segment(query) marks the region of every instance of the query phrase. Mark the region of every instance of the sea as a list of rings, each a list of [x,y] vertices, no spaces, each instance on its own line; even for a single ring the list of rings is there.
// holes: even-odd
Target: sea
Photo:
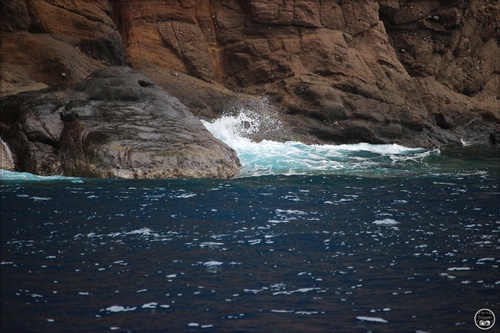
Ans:
[[[234,179],[168,179],[140,180],[43,177],[17,172],[1,171],[1,278],[2,283],[1,332],[458,332],[479,332],[476,313],[485,308],[500,317],[500,160],[498,148],[471,146],[443,149],[410,148],[395,144],[308,145],[300,142],[255,139],[255,134],[275,125],[275,119],[256,118],[251,112],[241,112],[203,123],[212,133],[237,151],[244,167]],[[495,323],[490,331],[499,331],[500,323]]]

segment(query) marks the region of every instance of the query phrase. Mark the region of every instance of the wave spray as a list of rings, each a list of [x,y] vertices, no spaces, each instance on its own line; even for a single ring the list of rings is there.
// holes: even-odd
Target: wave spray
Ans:
[[[410,148],[395,144],[371,144],[365,143],[334,145],[310,145],[294,141],[281,142],[267,139],[283,129],[282,123],[278,120],[276,111],[259,112],[247,107],[242,107],[235,112],[231,112],[211,122],[203,121],[208,130],[217,138],[236,150],[243,165],[239,177],[249,177],[281,174],[286,175],[321,174],[341,173],[350,174],[378,175],[410,172],[416,168],[425,166],[425,158],[432,154],[439,154],[439,151],[431,151],[419,148]]]

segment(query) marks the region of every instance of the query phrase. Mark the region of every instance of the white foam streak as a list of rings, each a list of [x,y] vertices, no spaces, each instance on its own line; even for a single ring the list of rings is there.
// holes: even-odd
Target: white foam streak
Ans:
[[[355,318],[362,321],[376,322],[381,323],[387,323],[388,321],[382,318],[376,317],[358,316]]]
[[[0,179],[3,181],[45,181],[64,180],[68,180],[74,183],[83,183],[83,179],[74,177],[58,176],[40,176],[25,172],[13,172],[5,170],[0,169]]]

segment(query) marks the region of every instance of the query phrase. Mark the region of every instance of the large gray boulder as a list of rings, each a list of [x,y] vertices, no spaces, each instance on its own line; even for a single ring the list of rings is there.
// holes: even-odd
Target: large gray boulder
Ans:
[[[0,116],[1,136],[11,149],[17,170],[43,175],[58,175],[107,178],[230,178],[238,173],[241,165],[235,151],[214,137],[192,113],[180,101],[134,70],[119,66],[97,70],[84,81],[68,89],[46,89],[9,96],[0,100]]]

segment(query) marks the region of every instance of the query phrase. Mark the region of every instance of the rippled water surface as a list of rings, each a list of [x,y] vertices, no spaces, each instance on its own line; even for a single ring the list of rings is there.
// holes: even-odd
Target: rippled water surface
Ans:
[[[486,174],[460,175],[424,176],[409,178],[320,175],[314,176],[272,176],[221,181],[207,180],[141,181],[100,180],[32,182],[6,182],[2,188],[2,331],[172,331],[206,330],[243,331],[454,331],[475,331],[472,317],[478,309],[486,307],[499,312],[499,193],[496,181]]]
[[[245,166],[240,177],[232,180],[106,180],[67,178],[40,178],[27,174],[3,172],[1,188],[2,252],[2,332],[42,331],[47,332],[181,332],[185,331],[262,332],[477,332],[473,319],[478,309],[489,308],[500,317],[500,241],[498,150],[461,149],[441,152],[390,145],[307,146],[295,143],[254,142],[238,138],[225,138],[238,152]]]

